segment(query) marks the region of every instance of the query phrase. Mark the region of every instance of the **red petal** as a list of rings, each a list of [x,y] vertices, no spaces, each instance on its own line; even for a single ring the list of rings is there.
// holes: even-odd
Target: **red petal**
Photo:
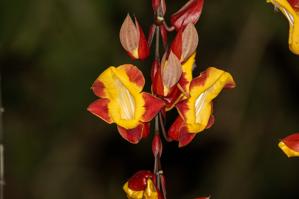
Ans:
[[[119,132],[122,137],[129,142],[133,144],[137,144],[142,139],[143,135],[144,124],[142,123],[140,123],[136,128],[132,129],[126,129],[120,126],[117,126]]]
[[[139,59],[143,60],[144,59],[148,57],[150,52],[149,50],[148,43],[143,31],[138,22],[135,16],[135,22],[137,29],[138,32],[139,30],[139,42],[138,53]]]
[[[164,48],[168,47],[167,46],[167,37],[168,39],[167,35],[167,31],[164,25],[161,25],[160,27],[160,31],[162,38]]]
[[[202,12],[202,11],[204,0],[189,0],[182,8],[171,16],[171,23],[177,30],[181,28],[181,27],[185,27],[187,24],[191,23],[196,24]]]
[[[152,70],[151,74],[152,78],[152,89],[153,93],[154,93],[159,96],[164,96],[164,87],[162,78],[161,73],[161,68],[160,63],[156,60],[155,60],[152,66]]]
[[[189,109],[187,102],[187,100],[183,100],[183,101],[177,104],[176,107],[181,117],[183,117],[186,121],[186,116],[185,118],[186,113]]]
[[[114,122],[113,121],[109,115],[108,108],[109,100],[107,99],[99,99],[95,101],[88,106],[87,110],[91,113],[95,115],[100,118],[106,122],[110,124]]]
[[[178,33],[177,33],[175,38],[171,44],[171,49],[174,54],[180,59],[181,59],[182,51],[182,40],[183,28],[182,28],[180,29],[179,29]]]
[[[208,76],[208,72],[207,70],[205,71],[200,73],[200,75],[192,80],[190,86],[190,90],[195,86],[204,85],[206,80]]]
[[[144,138],[148,137],[148,136],[150,132],[150,123],[144,123],[143,131],[142,134],[142,138]]]
[[[178,116],[174,123],[171,126],[168,132],[168,136],[172,139],[179,142],[179,147],[182,147],[187,145],[193,140],[196,135],[196,134],[189,133],[185,124],[184,120],[179,116]]]
[[[168,136],[173,140],[178,141],[179,139],[180,134],[180,130],[184,125],[184,121],[179,115],[171,126],[168,131]]]
[[[145,102],[144,106],[145,110],[145,112],[143,116],[142,117],[141,121],[144,122],[148,122],[152,120],[156,115],[165,105],[164,101],[158,98],[153,96],[150,94],[143,92],[142,95]]]
[[[181,99],[182,98],[181,91],[175,86],[171,89],[170,90],[169,94],[165,97],[164,98],[164,99],[166,103],[166,111],[168,111],[172,109]]]
[[[144,87],[145,81],[144,77],[142,73],[136,66],[129,64],[124,64],[126,65],[121,65],[126,68],[125,69],[126,73],[129,78],[130,81],[135,83],[137,85],[142,88]]]
[[[290,135],[283,139],[282,142],[288,147],[293,150],[297,152],[299,152],[299,133],[295,133],[295,134]]]
[[[214,124],[215,122],[215,117],[216,116],[212,115],[210,117],[207,125],[206,128],[207,129],[211,128]]]
[[[196,135],[197,134],[191,133],[189,133],[186,126],[185,126],[180,129],[180,130],[179,143],[179,147],[183,147],[187,145],[193,140]]]
[[[299,0],[288,0],[288,1],[294,10],[297,12],[299,11]]]
[[[101,81],[97,80],[96,79],[91,88],[95,95],[99,97],[105,97],[105,93],[104,90],[105,86],[104,85]]]
[[[143,171],[139,171],[132,176],[128,181],[128,187],[133,190],[136,191],[140,191],[145,190],[147,183],[147,179],[153,177],[153,173],[151,171],[141,170]]]

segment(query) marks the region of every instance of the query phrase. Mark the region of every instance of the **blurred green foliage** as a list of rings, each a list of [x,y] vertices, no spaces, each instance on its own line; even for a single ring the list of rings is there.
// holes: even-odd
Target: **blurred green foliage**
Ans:
[[[151,1],[122,0],[1,0],[0,5],[0,62],[3,79],[3,94],[5,110],[4,122],[6,154],[6,199],[90,199],[125,198],[121,185],[137,170],[152,168],[153,164],[150,148],[150,138],[137,145],[130,145],[120,138],[114,125],[110,126],[87,113],[86,108],[95,98],[89,88],[100,72],[110,65],[119,65],[125,63],[135,63],[149,76],[150,61],[143,63],[131,61],[121,48],[118,37],[119,28],[127,12],[136,15],[146,32],[152,21]],[[288,159],[277,147],[279,139],[299,130],[298,116],[299,110],[298,99],[299,83],[299,57],[292,54],[287,47],[288,25],[286,19],[270,5],[260,0],[245,1],[227,0],[210,1],[206,0],[202,17],[197,25],[200,39],[197,57],[197,74],[208,66],[218,66],[231,72],[238,85],[236,89],[224,92],[215,103],[216,124],[197,138],[186,148],[178,149],[175,143],[166,144],[162,161],[167,179],[168,198],[192,198],[202,195],[210,195],[214,198],[223,199],[239,198],[246,199],[259,198],[286,199],[295,199],[299,197],[299,193],[297,180],[299,176],[299,159]],[[180,7],[186,1],[168,1],[168,16]]]

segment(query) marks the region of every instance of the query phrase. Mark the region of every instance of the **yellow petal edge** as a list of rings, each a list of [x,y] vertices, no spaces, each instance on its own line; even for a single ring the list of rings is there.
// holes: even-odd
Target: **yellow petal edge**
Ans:
[[[299,152],[297,152],[289,148],[286,144],[281,141],[280,141],[278,145],[281,149],[289,158],[292,157],[299,157]]]

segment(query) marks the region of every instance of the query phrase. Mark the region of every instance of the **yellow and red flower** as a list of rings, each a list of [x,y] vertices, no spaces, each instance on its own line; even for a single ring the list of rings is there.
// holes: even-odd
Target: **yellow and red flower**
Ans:
[[[299,157],[299,133],[295,133],[295,134],[290,135],[281,140],[278,145],[285,154],[289,157]]]
[[[213,67],[209,67],[206,71],[202,73],[191,81],[189,92],[189,97],[176,105],[179,115],[178,117],[169,130],[168,134],[170,138],[179,142],[179,147],[184,146],[191,142],[197,133],[201,132],[205,129],[210,127],[214,121],[212,101],[221,92],[223,88],[235,88],[235,82],[230,74],[222,70]]]
[[[290,50],[295,54],[299,55],[299,0],[266,0],[271,3],[281,11],[289,21],[289,42],[288,40]]]
[[[142,91],[145,83],[144,77],[142,73],[137,67],[130,64],[127,64],[116,67],[112,66],[105,70],[95,81],[92,86],[93,93],[100,98],[88,106],[88,111],[110,124],[116,123],[121,136],[128,141],[135,144],[139,142],[141,138],[146,137],[149,133],[149,123],[160,110],[164,106],[164,102],[158,98],[157,98],[152,95]]]
[[[127,195],[128,199],[163,199],[162,195],[156,187],[154,183],[154,174],[149,171],[139,171],[133,176],[124,184],[123,189]]]

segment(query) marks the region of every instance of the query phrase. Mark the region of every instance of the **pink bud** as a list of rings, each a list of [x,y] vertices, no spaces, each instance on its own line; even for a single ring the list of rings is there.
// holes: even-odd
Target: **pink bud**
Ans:
[[[135,25],[131,18],[129,14],[128,14],[126,18],[121,27],[119,37],[120,35],[120,41],[124,49],[125,49],[131,58],[136,59],[143,59],[147,58],[150,52],[149,51],[148,43],[143,31],[140,26],[135,16]]]

